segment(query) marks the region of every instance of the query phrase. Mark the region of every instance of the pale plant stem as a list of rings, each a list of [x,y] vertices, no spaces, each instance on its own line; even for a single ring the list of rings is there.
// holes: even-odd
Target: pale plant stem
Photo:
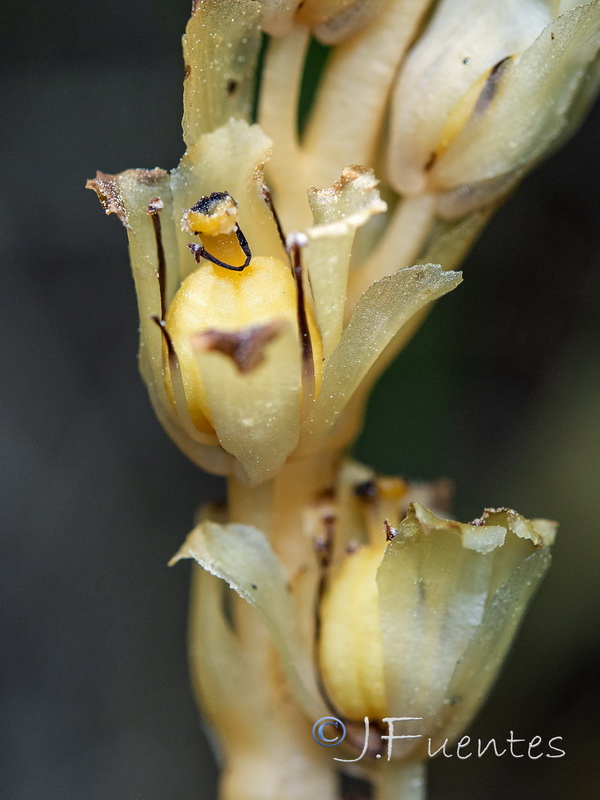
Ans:
[[[230,757],[223,767],[219,796],[220,800],[314,800],[338,800],[337,778],[331,767],[331,754],[316,746],[310,734],[312,724],[297,707],[286,686],[270,635],[255,609],[237,595],[231,595],[231,609],[234,625],[231,633],[239,650],[237,657],[250,693],[256,697],[243,706],[256,707],[249,719],[247,710],[230,708],[230,722],[219,714],[212,714],[212,721],[220,737],[226,740],[225,752]],[[272,482],[251,488],[231,478],[229,486],[229,520],[255,526],[267,534],[285,564],[290,578],[307,555],[314,560],[312,547],[306,547],[310,531],[302,510],[331,483],[334,469],[333,461],[321,458],[288,464]],[[204,662],[202,651],[213,644],[202,635],[202,605],[206,600],[200,575],[195,574],[192,588],[190,618],[190,659],[195,689],[200,705],[231,703],[230,695],[236,689],[226,684],[227,665],[223,662],[224,684],[220,684],[213,657],[213,693],[224,696],[212,698],[201,691]],[[304,555],[300,546],[303,541],[305,545]]]
[[[381,765],[381,769],[375,790],[374,800],[426,800],[426,767],[423,762],[409,761],[402,761],[392,761]]]
[[[337,453],[321,452],[308,458],[287,463],[274,480],[259,487],[249,487],[232,478],[229,482],[229,521],[253,525],[261,530],[268,536],[275,551],[283,563],[290,578],[313,554],[314,527],[306,521],[306,509],[311,507],[315,501],[333,482],[336,465],[340,457]]]

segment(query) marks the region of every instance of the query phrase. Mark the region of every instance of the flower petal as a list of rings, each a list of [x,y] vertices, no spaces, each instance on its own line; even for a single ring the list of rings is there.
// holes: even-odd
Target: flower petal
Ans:
[[[333,427],[371,366],[401,327],[424,306],[457,286],[462,279],[460,273],[444,271],[437,265],[428,264],[423,266],[407,267],[374,283],[360,299],[337,348],[329,360],[319,395],[310,416],[302,426],[300,449],[308,453],[323,446],[323,439]]]
[[[226,618],[223,606],[224,583],[206,571],[194,565],[193,582],[193,593],[201,596],[201,600],[193,600],[191,605],[192,615],[190,622],[190,666],[195,690],[201,698],[202,706],[210,721],[229,742],[249,734],[256,723],[256,686],[252,686],[252,679],[245,667],[242,647]]]
[[[329,763],[323,759],[306,732],[306,721],[302,710],[289,702],[287,687],[264,679],[265,670],[272,665],[272,651],[254,647],[250,652],[232,629],[225,615],[222,599],[228,588],[223,582],[194,563],[192,613],[190,624],[190,652],[192,675],[203,709],[216,733],[217,745],[222,745],[223,775],[220,795],[223,799],[244,797],[250,800],[279,800],[282,786],[301,787],[296,800],[311,800],[317,795],[323,800],[335,800],[337,785]]]
[[[427,732],[436,741],[461,733],[483,699],[502,662],[527,603],[549,564],[549,544],[555,525],[546,521],[530,521],[509,510],[488,511],[470,525],[442,519],[415,503],[401,524],[397,535],[388,545],[377,575],[382,625],[386,692],[391,712],[424,718]]]
[[[242,471],[239,479],[252,484],[260,483],[275,476],[298,441],[301,391],[301,350],[297,331],[292,325],[283,323],[276,337],[266,345],[263,363],[243,373],[230,357],[220,352],[195,349],[195,354],[215,429],[222,447],[237,459]]]
[[[399,74],[392,103],[391,128],[388,163],[390,179],[397,191],[411,195],[425,190],[428,180],[427,166],[437,154],[446,121],[455,106],[486,73],[509,55],[520,52],[529,45],[551,18],[550,9],[538,0],[506,0],[496,3],[485,0],[442,0],[423,34],[410,52]]]
[[[151,215],[147,211],[151,201],[159,197],[164,207],[159,213],[161,237],[165,264],[167,293],[177,272],[177,251],[172,222],[172,199],[168,175],[162,169],[150,170],[139,169],[126,171],[114,176],[101,174],[93,181],[88,182],[88,186],[97,192],[108,213],[116,213],[127,228],[131,265],[137,293],[140,323],[139,365],[156,414],[170,436],[188,457],[201,467],[224,476],[231,471],[233,460],[219,445],[214,435],[202,433],[194,428],[189,420],[178,416],[165,389],[162,333],[153,318],[161,318],[164,303],[161,299],[159,243]]]
[[[287,577],[281,563],[273,551],[265,535],[251,526],[236,524],[221,525],[208,521],[197,526],[190,534],[170,564],[185,558],[193,558],[206,570],[227,582],[239,595],[256,608],[270,631],[297,699],[310,717],[317,719],[324,707],[317,691],[313,666],[308,655],[303,648],[296,608],[288,586]]]
[[[340,179],[327,189],[309,189],[309,201],[315,226],[306,231],[309,241],[303,252],[303,260],[309,275],[315,306],[316,317],[323,343],[323,354],[326,362],[339,342],[342,333],[351,249],[357,228],[365,224],[372,215],[383,212],[387,209],[376,188],[377,182],[371,170],[354,166],[345,168]]]
[[[489,603],[478,633],[467,650],[458,666],[449,688],[450,696],[462,699],[459,708],[455,710],[444,733],[444,738],[455,739],[477,712],[492,685],[512,643],[516,632],[529,603],[552,562],[549,548],[542,547],[517,566],[506,582],[502,584]]]
[[[514,182],[522,172],[572,132],[594,96],[600,75],[593,65],[600,48],[600,2],[593,2],[573,9],[554,20],[516,62],[508,67],[500,80],[494,99],[483,114],[471,119],[432,171],[432,179],[441,187],[467,186],[485,181],[492,182],[488,194],[498,191],[493,182],[508,177]],[[445,199],[440,209],[447,215],[460,215],[474,206],[464,188]]]

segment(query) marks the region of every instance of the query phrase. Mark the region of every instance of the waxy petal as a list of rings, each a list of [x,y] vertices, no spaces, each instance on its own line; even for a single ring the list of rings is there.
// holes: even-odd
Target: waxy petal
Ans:
[[[438,298],[457,286],[462,279],[459,273],[445,272],[437,265],[428,264],[423,266],[407,267],[374,283],[360,299],[337,348],[333,353],[326,368],[320,393],[310,417],[302,426],[301,452],[311,452],[322,447],[324,438],[333,428],[346,406],[373,364],[397,332],[421,309],[428,303]]]
[[[251,526],[236,524],[221,525],[207,521],[202,523],[193,530],[172,560],[171,565],[184,558],[192,558],[212,574],[226,581],[241,597],[254,606],[268,627],[299,702],[310,717],[317,719],[323,712],[324,706],[320,700],[315,681],[314,668],[303,646],[297,612],[284,569],[264,534]]]
[[[444,126],[451,111],[472,86],[490,70],[508,56],[523,51],[552,19],[551,11],[542,0],[504,0],[500,2],[485,0],[442,0],[425,31],[411,50],[399,73],[392,102],[391,129],[388,156],[388,173],[392,183],[399,192],[410,194],[425,191],[428,181],[428,165],[437,155]]]
[[[594,2],[576,8],[560,16],[543,30],[532,45],[506,69],[499,81],[493,100],[482,114],[473,117],[432,170],[432,179],[440,189],[458,187],[440,200],[440,208],[446,216],[458,216],[482,201],[482,197],[470,198],[469,187],[481,184],[492,197],[499,191],[505,191],[520,178],[523,172],[572,133],[595,96],[600,77],[597,59],[600,48],[600,2]]]
[[[196,350],[196,358],[213,419],[214,427],[222,447],[234,456],[239,464],[238,478],[252,484],[260,483],[275,476],[298,441],[301,382],[301,349],[297,330],[285,323],[275,339],[265,346],[264,362],[244,374],[230,357],[221,353]]]
[[[451,738],[462,731],[485,696],[505,655],[526,606],[549,564],[549,544],[553,541],[556,525],[545,520],[527,520],[511,510],[490,510],[469,525],[442,519],[415,503],[400,525],[398,533],[387,547],[377,574],[384,652],[384,668],[388,706],[394,713],[401,708],[403,715],[423,718],[424,729],[433,740]],[[423,748],[422,744],[413,741],[408,749]]]
[[[326,362],[338,343],[342,334],[351,251],[357,229],[366,223],[372,215],[384,212],[387,208],[376,189],[377,183],[372,171],[359,167],[347,167],[338,181],[327,189],[310,189],[309,200],[315,226],[307,230],[308,244],[303,250],[303,261],[308,271],[315,304],[316,319],[323,343],[323,354]]]
[[[155,320],[161,318],[162,312],[159,242],[152,217],[147,211],[152,201],[160,198],[164,208],[158,213],[161,224],[160,232],[166,270],[165,283],[167,290],[172,283],[172,275],[177,273],[177,252],[172,223],[172,201],[168,173],[158,170],[131,170],[112,176],[101,174],[87,185],[97,192],[108,213],[116,213],[127,228],[131,265],[137,293],[140,323],[139,365],[156,414],[170,436],[189,458],[200,466],[218,474],[228,474],[234,461],[219,445],[215,435],[199,432],[193,425],[185,408],[181,408],[178,415],[165,389],[165,371],[167,364],[163,356],[163,336]]]

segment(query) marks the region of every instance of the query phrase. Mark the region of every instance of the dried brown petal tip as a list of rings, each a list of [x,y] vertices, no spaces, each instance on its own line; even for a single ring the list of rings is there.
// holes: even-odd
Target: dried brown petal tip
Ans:
[[[114,212],[126,227],[128,223],[124,202],[120,190],[118,180],[118,175],[107,174],[97,170],[95,179],[89,179],[86,183],[86,189],[94,190],[107,215]]]
[[[398,533],[397,529],[390,525],[389,521],[386,519],[384,522],[384,526],[386,537],[386,541],[390,541],[395,538]]]
[[[129,222],[121,189],[122,184],[127,184],[133,181],[146,185],[156,185],[168,177],[168,173],[160,168],[153,169],[130,169],[118,174],[109,174],[97,171],[95,178],[87,181],[86,188],[95,191],[107,215],[115,213],[125,226],[129,228]]]

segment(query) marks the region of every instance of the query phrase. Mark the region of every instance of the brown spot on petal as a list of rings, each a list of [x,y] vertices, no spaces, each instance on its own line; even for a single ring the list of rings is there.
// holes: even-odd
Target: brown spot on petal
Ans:
[[[496,94],[502,77],[512,60],[512,56],[507,56],[496,64],[492,69],[488,77],[478,98],[473,111],[473,116],[476,117],[484,113],[491,103]]]
[[[355,484],[353,488],[355,496],[362,500],[369,501],[373,500],[378,497],[377,484],[373,479]]]
[[[330,502],[335,500],[336,496],[336,490],[335,486],[329,486],[324,489],[318,494],[317,501],[324,503]]]
[[[283,326],[282,322],[272,322],[267,324],[251,326],[242,330],[230,332],[213,329],[192,335],[192,344],[195,349],[206,351],[217,351],[231,358],[241,373],[247,373],[255,369],[263,362],[265,357],[264,348],[279,335]]]
[[[432,151],[428,160],[424,166],[424,171],[428,171],[432,169],[435,164],[437,160],[437,153],[434,151]]]

